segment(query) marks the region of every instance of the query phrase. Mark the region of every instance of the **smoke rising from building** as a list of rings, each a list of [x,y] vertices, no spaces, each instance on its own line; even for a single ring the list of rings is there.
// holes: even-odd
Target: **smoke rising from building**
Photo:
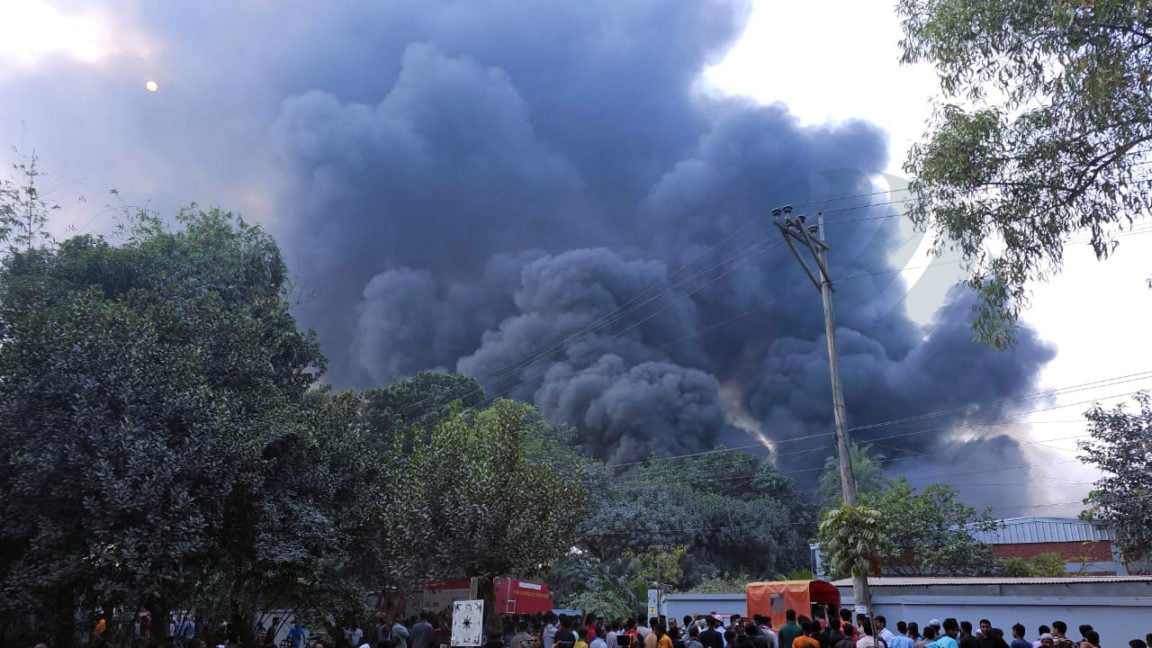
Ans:
[[[191,5],[176,9],[140,3],[138,21],[171,36],[160,51],[170,73],[148,114],[95,101],[87,109],[117,132],[148,128],[162,117],[172,124],[138,163],[185,142],[187,160],[140,173],[155,186],[185,184],[186,192],[247,183],[274,189],[256,199],[236,188],[240,204],[264,204],[302,290],[298,317],[318,330],[337,387],[365,387],[433,368],[477,376],[487,393],[531,400],[552,420],[572,424],[588,452],[617,463],[750,443],[763,434],[787,471],[811,482],[831,449],[831,409],[820,299],[772,227],[767,209],[785,203],[827,214],[844,382],[853,427],[948,410],[948,417],[862,429],[854,434],[909,470],[958,450],[950,432],[962,421],[997,419],[1021,407],[1010,400],[1036,391],[1038,372],[1055,352],[1027,328],[1014,348],[1002,353],[973,343],[968,325],[971,297],[956,289],[927,326],[912,320],[898,298],[904,289],[891,261],[909,240],[873,182],[888,164],[886,134],[863,121],[805,127],[780,104],[767,106],[701,91],[700,75],[738,38],[750,7],[742,1],[433,2],[255,5],[230,17]],[[179,53],[214,47],[227,54],[210,65]],[[1018,446],[1005,437],[976,443],[1002,456]],[[67,120],[68,102],[58,100],[53,115]],[[765,65],[794,65],[785,54]]]
[[[532,400],[550,419],[575,425],[586,450],[614,462],[700,451],[721,443],[747,445],[753,438],[734,424],[719,395],[724,384],[793,467],[818,468],[831,446],[830,392],[819,299],[772,227],[765,209],[788,201],[826,209],[835,275],[851,278],[836,295],[844,380],[854,426],[944,409],[957,410],[936,432],[891,425],[855,434],[861,441],[903,433],[900,443],[874,446],[892,459],[932,455],[956,421],[1011,412],[1012,404],[974,406],[1035,391],[1037,372],[1054,353],[1026,329],[1017,347],[1001,354],[973,343],[968,325],[970,298],[957,290],[927,328],[910,320],[899,302],[884,297],[895,281],[889,259],[904,237],[892,210],[869,197],[821,203],[823,199],[873,193],[873,179],[887,165],[885,134],[863,122],[804,127],[785,108],[702,95],[694,83],[734,38],[746,7],[731,3],[704,5],[596,3],[573,8],[568,29],[554,30],[554,17],[492,19],[489,8],[456,6],[457,25],[479,20],[485,30],[449,28],[435,20],[408,36],[394,81],[374,102],[346,101],[338,92],[315,90],[286,99],[272,133],[293,188],[284,202],[286,244],[303,255],[303,277],[327,290],[301,315],[320,331],[339,384],[372,385],[431,367],[477,376],[489,394]]]

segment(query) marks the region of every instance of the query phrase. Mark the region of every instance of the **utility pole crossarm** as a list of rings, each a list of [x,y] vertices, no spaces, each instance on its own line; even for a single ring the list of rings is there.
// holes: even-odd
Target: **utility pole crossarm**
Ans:
[[[794,219],[790,216],[791,207],[773,209],[774,223],[781,232],[788,246],[818,291],[822,291],[825,285],[833,289],[824,254],[831,249],[822,238],[822,213],[818,213],[821,224],[805,226],[806,216],[802,215]],[[794,240],[810,252],[817,268],[815,273],[795,245]],[[781,214],[785,215],[782,223],[780,219]]]
[[[783,224],[776,220],[775,224],[780,229],[789,248],[800,264],[817,290],[820,290],[820,282],[794,244],[792,239],[796,236],[790,230],[790,225],[787,221]]]

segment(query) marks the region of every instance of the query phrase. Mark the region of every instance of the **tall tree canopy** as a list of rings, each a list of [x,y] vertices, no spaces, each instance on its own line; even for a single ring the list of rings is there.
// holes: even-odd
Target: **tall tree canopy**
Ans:
[[[41,609],[43,623],[57,629],[59,645],[71,645],[75,611],[101,607],[148,608],[165,617],[170,604],[207,584],[229,548],[218,540],[241,526],[242,494],[260,489],[256,476],[266,446],[295,433],[293,412],[324,363],[312,336],[297,329],[288,309],[285,268],[272,237],[224,212],[185,212],[175,232],[148,218],[135,222],[123,246],[86,236],[12,253],[0,269],[0,497],[0,554],[1,617],[20,623],[28,609]]]
[[[944,96],[924,141],[912,149],[905,169],[913,175],[911,215],[919,224],[935,228],[938,246],[956,245],[970,270],[968,282],[983,296],[975,327],[981,337],[999,346],[1010,343],[1020,311],[1028,303],[1028,283],[1059,267],[1069,238],[1086,232],[1098,257],[1106,257],[1116,244],[1114,235],[1148,213],[1151,204],[1149,155],[1152,145],[1152,0],[900,0],[896,9],[903,19],[903,61],[934,64]]]
[[[397,525],[389,530],[390,541],[401,547],[419,547],[420,551],[410,551],[410,575],[416,577],[468,576],[488,579],[507,574],[520,574],[537,569],[568,550],[585,511],[584,493],[577,476],[578,465],[564,465],[558,461],[564,455],[553,430],[531,405],[502,399],[482,410],[457,410],[424,434],[417,433],[414,445],[394,486],[397,492]]]
[[[377,436],[390,437],[400,434],[410,436],[415,429],[432,430],[441,422],[451,417],[453,404],[463,409],[483,407],[485,396],[483,389],[475,379],[467,376],[431,371],[422,371],[407,379],[395,381],[385,387],[369,389],[362,392],[366,422]]]
[[[586,590],[601,592],[613,605],[643,605],[644,591],[656,580],[673,591],[683,591],[720,576],[746,575],[750,579],[772,579],[809,565],[808,540],[815,531],[817,510],[806,495],[771,463],[741,452],[720,447],[702,455],[673,460],[657,458],[624,468],[625,474],[598,462],[586,464],[582,478],[590,500],[590,514],[572,538],[572,545],[579,549],[558,562],[546,576],[563,604],[587,603]],[[659,569],[665,576],[647,579],[657,564],[668,566],[673,561],[677,569]]]
[[[1131,412],[1121,405],[1109,410],[1097,405],[1087,412],[1091,439],[1079,443],[1082,460],[1100,469],[1103,474],[1086,501],[1093,506],[1092,515],[1105,522],[1114,530],[1125,559],[1130,562],[1152,563],[1152,498],[1152,400],[1145,392],[1134,397],[1139,411]]]

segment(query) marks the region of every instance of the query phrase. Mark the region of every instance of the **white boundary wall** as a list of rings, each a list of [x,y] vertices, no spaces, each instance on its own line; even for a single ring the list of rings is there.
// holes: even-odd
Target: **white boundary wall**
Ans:
[[[1152,633],[1152,577],[1103,577],[1105,578],[1020,579],[870,578],[874,614],[885,616],[889,627],[894,630],[898,620],[918,622],[922,629],[931,618],[942,620],[948,617],[971,621],[975,627],[981,618],[988,618],[994,627],[1004,629],[1006,640],[1011,641],[1011,626],[1018,622],[1026,627],[1028,640],[1036,640],[1038,626],[1060,620],[1068,624],[1068,636],[1074,640],[1079,640],[1078,625],[1089,624],[1100,634],[1102,648],[1126,648],[1129,639],[1143,639],[1147,633]],[[844,606],[854,604],[850,581],[836,581]]]

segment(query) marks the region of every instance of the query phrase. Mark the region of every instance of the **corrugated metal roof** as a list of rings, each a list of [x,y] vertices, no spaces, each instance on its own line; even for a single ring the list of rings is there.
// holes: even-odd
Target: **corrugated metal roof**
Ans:
[[[868,579],[869,585],[874,587],[895,586],[980,585],[1044,584],[1099,583],[1124,582],[1146,582],[1152,584],[1152,576],[1101,576],[1100,577],[1036,578],[982,577],[872,577]],[[837,587],[852,587],[852,578],[833,581],[832,584]]]
[[[989,544],[1017,544],[1100,541],[1113,541],[1114,535],[1110,530],[1090,522],[1072,518],[1030,517],[1000,519],[998,529],[989,532],[975,531],[972,535],[979,541]]]

